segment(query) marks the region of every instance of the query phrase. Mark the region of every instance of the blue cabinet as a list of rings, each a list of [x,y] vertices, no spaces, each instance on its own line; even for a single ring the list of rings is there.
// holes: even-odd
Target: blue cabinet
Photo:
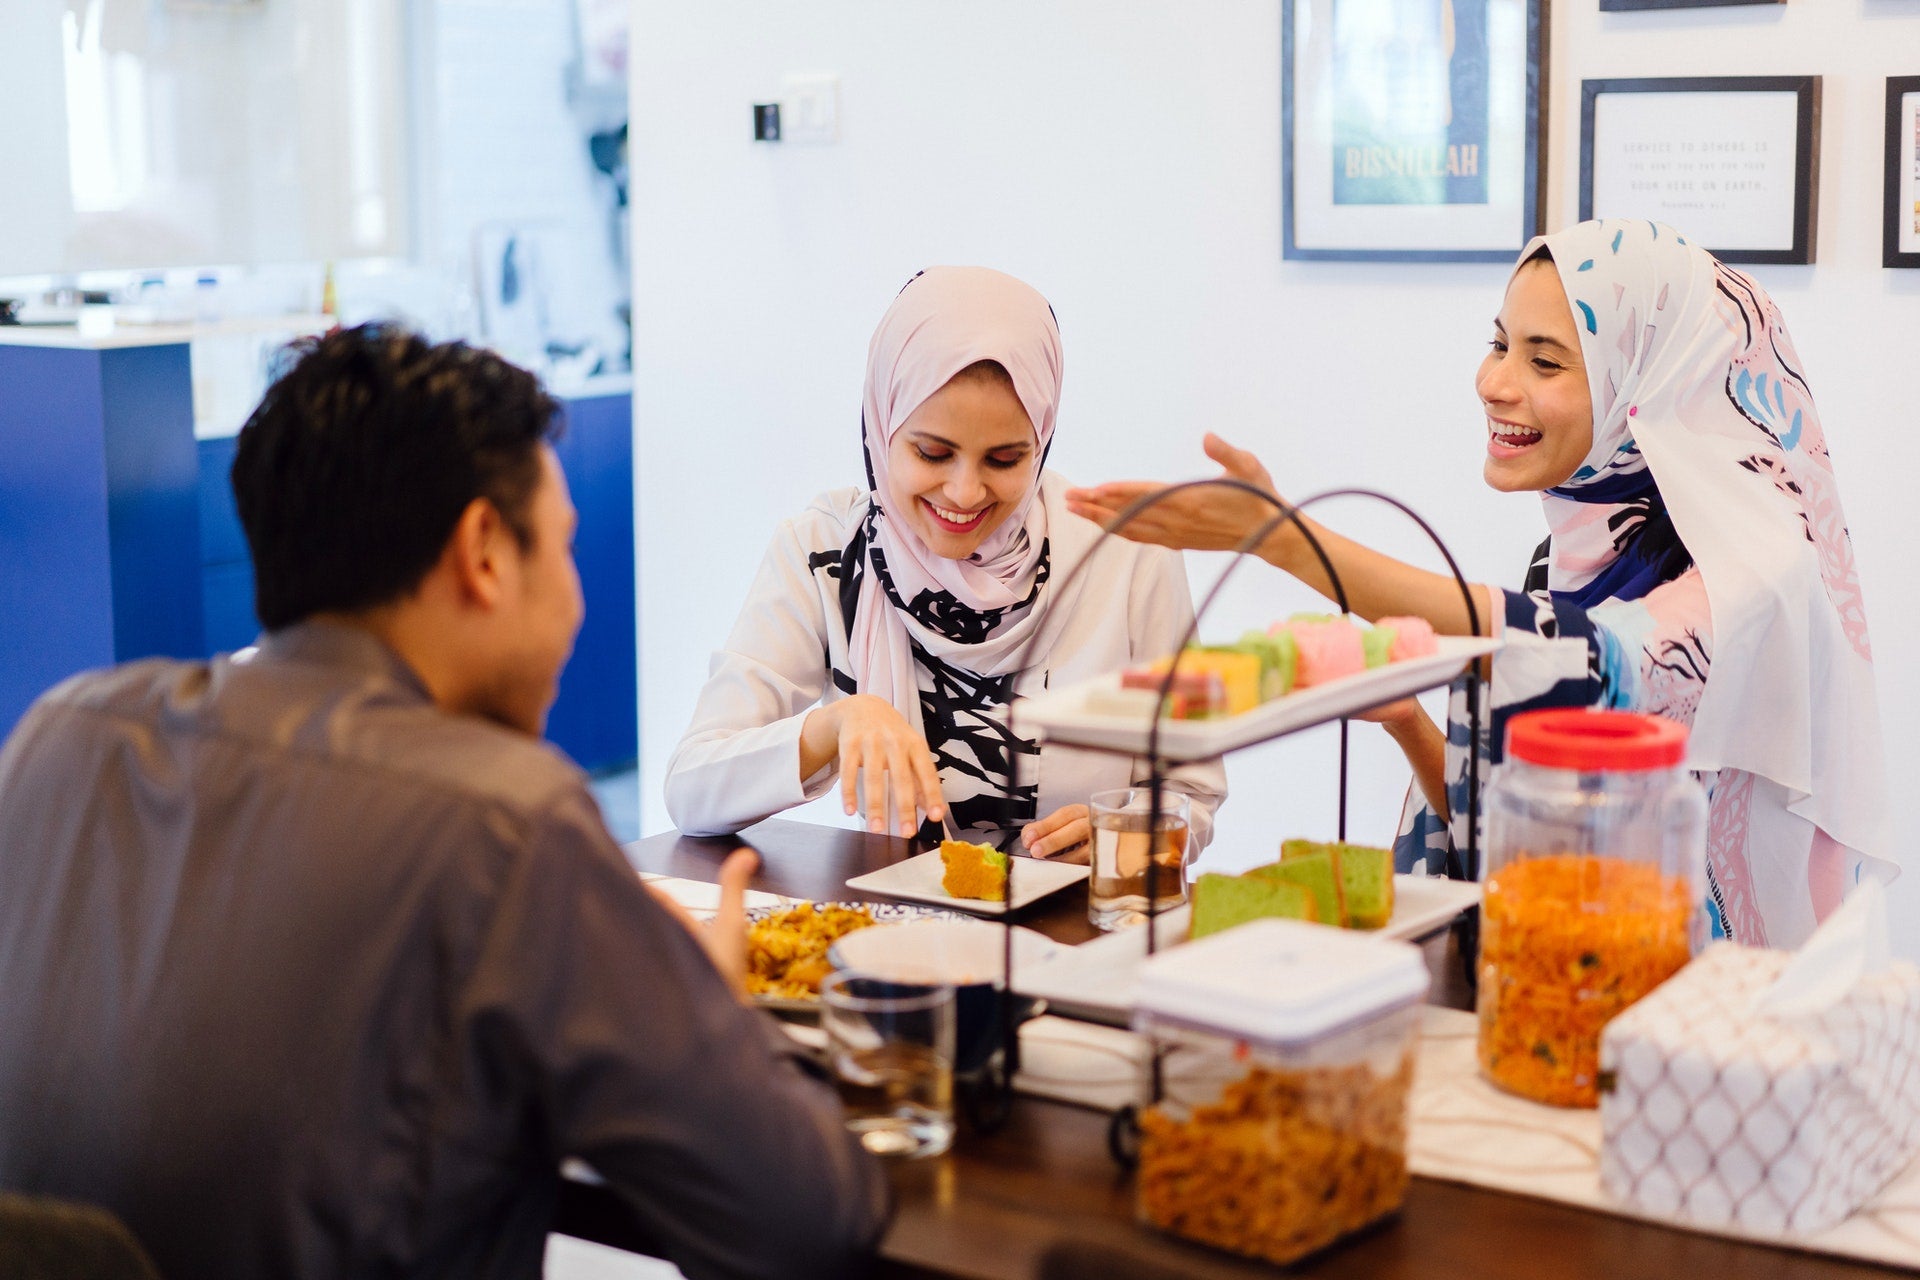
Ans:
[[[0,337],[0,737],[44,689],[77,672],[149,656],[196,657],[243,647],[257,637],[251,565],[228,480],[236,441],[194,438],[187,341],[46,336],[23,331]],[[624,390],[564,398],[569,426],[556,448],[581,518],[575,547],[587,614],[550,718],[548,736],[585,768],[597,770],[631,763],[637,756],[637,672],[631,399]]]
[[[236,443],[232,437],[199,440],[198,499],[200,526],[200,570],[205,654],[229,652],[254,642],[259,630],[254,604],[251,560],[232,493],[230,474]]]
[[[548,737],[590,771],[630,763],[637,759],[637,647],[632,408],[630,393],[565,399],[568,427],[555,447],[580,518],[574,550],[585,599],[585,617],[548,722]]]
[[[631,397],[623,392],[566,399],[567,429],[555,448],[580,518],[574,549],[586,604],[586,615],[548,723],[548,737],[585,768],[598,771],[637,759],[637,655],[632,456]],[[231,438],[199,441],[198,510],[200,531],[199,598],[206,653],[229,651],[252,642],[257,632],[250,560],[233,501],[229,476],[235,443]]]
[[[0,343],[0,734],[8,733],[33,699],[56,682],[80,671],[151,655],[191,657],[203,650],[203,628],[189,354],[186,342],[127,344],[21,334]]]

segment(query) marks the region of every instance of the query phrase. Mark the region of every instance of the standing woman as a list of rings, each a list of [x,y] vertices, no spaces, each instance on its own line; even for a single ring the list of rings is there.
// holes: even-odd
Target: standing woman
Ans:
[[[1895,867],[1874,855],[1884,838],[1882,744],[1862,598],[1825,436],[1778,307],[1756,283],[1660,224],[1611,220],[1581,224],[1531,243],[1512,276],[1476,386],[1486,417],[1485,480],[1498,491],[1540,491],[1549,532],[1521,592],[1474,586],[1481,626],[1506,640],[1491,664],[1490,731],[1479,744],[1482,780],[1500,759],[1510,716],[1541,707],[1589,706],[1653,712],[1691,725],[1690,761],[1711,793],[1707,861],[1717,929],[1748,945],[1797,946],[1863,872],[1890,879]],[[1455,684],[1445,736],[1411,700],[1375,712],[1407,753],[1418,784],[1396,846],[1403,869],[1439,866],[1449,843],[1465,843],[1467,676]],[[1359,615],[1420,614],[1449,635],[1471,630],[1455,581],[1400,563],[1314,525]],[[1178,496],[1128,532],[1172,546],[1230,546],[1272,511],[1254,500]],[[1291,527],[1269,540],[1261,555],[1323,592],[1330,586]],[[1073,509],[1101,521],[1153,485],[1113,484],[1073,495]],[[1253,456],[1211,439],[1207,450],[1233,476],[1272,488]]]
[[[1051,307],[1032,287],[992,269],[939,266],[911,279],[884,316],[870,344],[861,418],[868,486],[828,492],[778,530],[727,645],[715,657],[692,720],[669,765],[664,798],[677,827],[692,834],[730,832],[824,794],[838,779],[844,811],[864,813],[869,830],[954,836],[1046,856],[1079,849],[1089,839],[1088,796],[1145,778],[1140,763],[1121,757],[1034,745],[1007,723],[1013,699],[1159,656],[1177,648],[1193,615],[1183,565],[1176,553],[1111,539],[1065,507],[1066,482],[1044,468],[1063,382],[1060,339]],[[1175,771],[1172,786],[1191,797],[1190,857],[1204,845],[1226,785],[1218,762]],[[1060,585],[1090,553],[1094,558],[1062,593]]]

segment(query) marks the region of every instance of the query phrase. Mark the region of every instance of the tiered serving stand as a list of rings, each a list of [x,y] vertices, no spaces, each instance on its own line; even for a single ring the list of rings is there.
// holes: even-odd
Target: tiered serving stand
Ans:
[[[1147,495],[1126,507],[1105,530],[1093,549],[1057,586],[1063,592],[1092,559],[1099,546],[1152,507],[1177,493],[1206,488],[1246,493],[1271,506],[1275,513],[1233,548],[1233,558],[1200,603],[1160,689],[1156,716],[1144,724],[1072,714],[1081,697],[1069,688],[1013,704],[1013,723],[1034,733],[1037,741],[1146,759],[1149,767],[1149,833],[1159,829],[1168,770],[1335,720],[1339,721],[1338,836],[1344,842],[1347,830],[1348,718],[1378,706],[1448,684],[1471,662],[1498,647],[1494,642],[1475,639],[1461,643],[1457,662],[1423,663],[1408,679],[1362,682],[1341,696],[1319,696],[1288,708],[1282,698],[1226,722],[1169,722],[1164,715],[1181,656],[1198,633],[1202,618],[1245,557],[1284,525],[1294,523],[1326,574],[1341,614],[1349,612],[1347,593],[1330,558],[1300,513],[1334,498],[1357,497],[1388,504],[1410,518],[1436,546],[1461,592],[1471,630],[1477,638],[1482,624],[1473,594],[1450,551],[1431,526],[1405,503],[1377,491],[1358,488],[1329,489],[1292,505],[1251,484],[1225,477],[1180,483]],[[975,1122],[991,1128],[1004,1114],[1020,1064],[1013,958],[1014,910],[1003,912],[1005,998],[1000,1002],[1002,1054],[981,1083],[971,1109]],[[1476,881],[1479,876],[1478,751],[1468,755],[1467,847],[1448,850],[1445,873],[1450,879]],[[1116,1159],[1130,1164],[1137,1134],[1132,1106],[1116,1112],[1109,1137]],[[1158,858],[1147,860],[1145,948],[1149,957],[1157,950]],[[1464,915],[1461,954],[1471,983],[1477,946],[1477,911]],[[1483,733],[1479,681],[1468,681],[1466,691],[1471,743],[1478,743]],[[1164,1095],[1160,1054],[1152,1053],[1148,1101],[1158,1103]],[[1021,857],[1008,861],[1007,903],[1015,902],[1015,884]],[[1190,736],[1181,729],[1196,723],[1222,728],[1222,732]],[[1071,1010],[1055,1009],[1058,1016],[1073,1017]]]

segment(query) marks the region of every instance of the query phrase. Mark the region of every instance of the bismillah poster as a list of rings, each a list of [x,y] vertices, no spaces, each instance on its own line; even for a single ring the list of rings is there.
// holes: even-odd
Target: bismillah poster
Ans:
[[[1489,124],[1489,61],[1488,0],[1331,0],[1332,198],[1334,205],[1484,205],[1488,202]]]

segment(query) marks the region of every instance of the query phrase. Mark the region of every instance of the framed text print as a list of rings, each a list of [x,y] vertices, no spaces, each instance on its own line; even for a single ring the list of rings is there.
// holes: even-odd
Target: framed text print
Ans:
[[[1282,0],[1282,81],[1283,257],[1293,259],[1509,262],[1541,227],[1542,138],[1545,121],[1547,0]]]
[[[1883,267],[1920,268],[1920,76],[1889,78],[1886,83],[1886,154],[1884,184],[1884,222]]]
[[[1821,78],[1810,76],[1583,80],[1580,169],[1580,217],[1628,217],[1668,223],[1728,263],[1806,264],[1814,261]]]

